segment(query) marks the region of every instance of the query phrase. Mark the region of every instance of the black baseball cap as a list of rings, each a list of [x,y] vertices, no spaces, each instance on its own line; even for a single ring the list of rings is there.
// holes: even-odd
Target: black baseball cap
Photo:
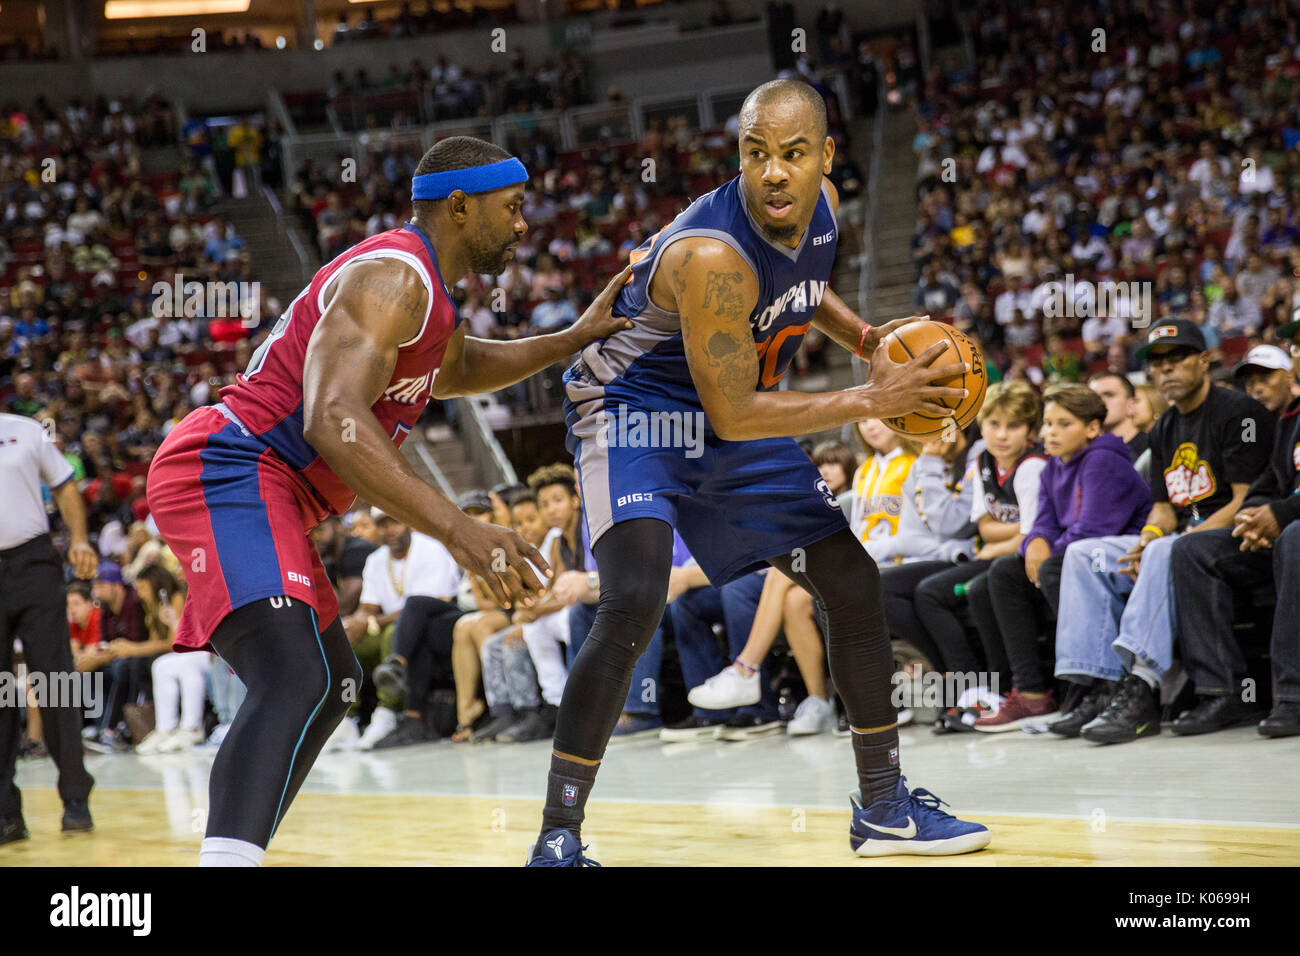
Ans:
[[[491,500],[487,492],[480,489],[476,489],[461,494],[457,500],[457,505],[460,510],[468,513],[476,510],[480,512],[492,512],[493,508]]]
[[[1145,343],[1136,350],[1137,360],[1145,360],[1156,347],[1187,347],[1198,353],[1205,352],[1207,348],[1204,336],[1199,326],[1187,319],[1165,319],[1154,325],[1147,334]]]

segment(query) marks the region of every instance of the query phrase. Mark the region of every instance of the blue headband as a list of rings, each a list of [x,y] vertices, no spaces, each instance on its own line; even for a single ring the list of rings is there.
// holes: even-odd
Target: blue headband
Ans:
[[[412,183],[412,200],[433,200],[445,198],[458,189],[468,194],[487,192],[528,181],[528,175],[523,164],[516,158],[512,158],[480,166],[414,176]]]

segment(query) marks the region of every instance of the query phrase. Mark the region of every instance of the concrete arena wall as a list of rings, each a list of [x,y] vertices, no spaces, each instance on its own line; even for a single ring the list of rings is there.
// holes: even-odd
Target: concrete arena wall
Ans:
[[[473,67],[501,54],[492,53],[488,30],[341,45],[323,50],[273,50],[0,64],[0,87],[6,99],[26,100],[43,92],[55,105],[76,97],[165,91],[199,113],[241,109],[263,104],[268,86],[285,91],[321,89],[329,85],[333,72],[342,70],[349,75],[364,67],[372,77],[382,77],[393,62],[404,66],[417,57],[430,64],[442,56]],[[648,29],[645,47],[601,50],[603,30],[586,54],[592,62],[592,80],[599,94],[614,84],[629,98],[762,81],[771,74],[764,29],[740,26],[671,40]],[[918,0],[839,0],[851,27],[875,29],[913,24]],[[553,25],[514,25],[507,28],[507,54],[521,49],[532,63],[552,53]],[[646,12],[653,20],[669,17],[686,26],[705,21],[711,3],[702,1]],[[815,50],[815,21],[826,0],[793,0],[797,22],[809,31],[810,49]],[[763,0],[732,0],[730,6],[736,16],[763,13]]]

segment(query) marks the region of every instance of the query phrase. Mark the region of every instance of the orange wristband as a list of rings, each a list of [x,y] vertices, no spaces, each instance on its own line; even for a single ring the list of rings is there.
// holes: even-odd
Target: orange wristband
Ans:
[[[862,351],[867,335],[871,331],[872,326],[865,323],[860,333],[857,349],[855,350],[855,354],[858,358],[862,358]]]

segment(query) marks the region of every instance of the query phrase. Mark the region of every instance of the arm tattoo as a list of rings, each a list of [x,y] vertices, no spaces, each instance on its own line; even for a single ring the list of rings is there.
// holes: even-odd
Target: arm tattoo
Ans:
[[[723,317],[734,319],[742,318],[744,313],[744,299],[736,288],[743,280],[743,276],[739,272],[725,273],[710,271],[706,277],[704,307],[712,305],[716,314]]]
[[[407,290],[402,279],[391,274],[365,275],[358,277],[353,286],[358,295],[365,297],[367,304],[375,306],[382,310],[394,306],[401,311],[413,317],[420,317],[420,296]]]
[[[748,335],[739,336],[720,328],[709,337],[703,354],[712,369],[716,369],[719,389],[732,404],[740,404],[754,392],[756,359],[752,337]],[[722,273],[710,271],[706,277],[704,307],[712,306],[715,315],[731,323],[736,323],[746,318],[744,297],[736,287],[743,282],[743,276],[738,272]]]

